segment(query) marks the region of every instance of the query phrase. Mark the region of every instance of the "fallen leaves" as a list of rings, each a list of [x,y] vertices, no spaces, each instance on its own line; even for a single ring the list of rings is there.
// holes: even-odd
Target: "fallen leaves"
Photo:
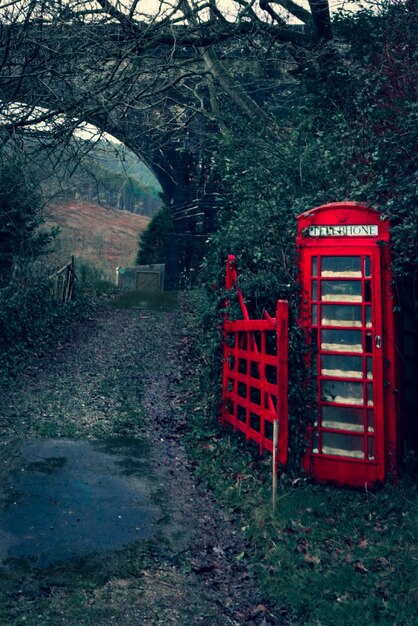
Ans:
[[[336,602],[341,603],[346,602],[351,599],[351,594],[347,592],[344,592],[344,593],[336,597]]]
[[[196,562],[193,562],[191,568],[194,573],[199,574],[204,574],[209,573],[213,571],[219,567],[219,562],[217,561],[209,561],[207,562],[200,563]]]
[[[357,561],[354,563],[354,567],[357,572],[366,573],[368,572],[368,570],[363,561]]]
[[[303,538],[299,538],[296,545],[295,549],[299,554],[303,555],[303,559],[305,563],[309,565],[311,568],[315,568],[317,566],[321,563],[321,559],[316,555],[311,553],[310,550],[311,547],[307,540]]]
[[[318,556],[309,554],[308,553],[304,555],[304,561],[313,568],[314,568],[321,563],[321,559]]]

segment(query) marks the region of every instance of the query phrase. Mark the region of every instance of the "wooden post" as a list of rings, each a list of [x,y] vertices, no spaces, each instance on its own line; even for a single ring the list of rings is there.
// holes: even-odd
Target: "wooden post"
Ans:
[[[75,275],[75,259],[72,255],[70,263],[64,266],[48,278],[52,281],[52,291],[55,300],[65,302],[72,300],[74,287]]]
[[[74,287],[75,279],[75,258],[73,254],[71,257],[71,262],[70,266],[71,272],[70,279],[69,298],[70,302],[73,298]]]
[[[278,446],[278,440],[279,428],[278,419],[275,419],[273,423],[273,445],[272,468],[272,506],[273,514],[277,513],[276,512],[277,500],[277,486],[278,464],[278,458],[277,454]]]

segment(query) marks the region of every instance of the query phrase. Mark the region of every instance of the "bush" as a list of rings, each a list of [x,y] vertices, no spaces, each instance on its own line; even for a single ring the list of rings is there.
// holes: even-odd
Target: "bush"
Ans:
[[[91,295],[95,297],[99,297],[116,291],[116,285],[110,281],[106,273],[99,268],[85,261],[77,262],[76,268],[77,284],[78,292],[82,294]]]
[[[46,248],[58,231],[40,232],[39,227],[44,221],[41,215],[42,203],[42,198],[38,191],[27,177],[25,168],[16,160],[4,161],[0,166],[0,287],[6,286],[13,277],[13,272],[17,264],[24,262],[29,262],[45,252]]]
[[[6,288],[0,289],[0,380],[11,374],[17,373],[23,365],[34,356],[39,355],[50,341],[58,335],[62,338],[69,329],[69,321],[75,314],[75,303],[57,303],[52,298],[50,281],[32,268],[26,268],[24,274],[20,273]]]
[[[145,231],[140,235],[138,256],[136,260],[137,264],[152,264],[165,263],[167,258],[167,250],[170,239],[170,235],[173,231],[173,224],[170,210],[165,204],[156,214],[152,219]]]

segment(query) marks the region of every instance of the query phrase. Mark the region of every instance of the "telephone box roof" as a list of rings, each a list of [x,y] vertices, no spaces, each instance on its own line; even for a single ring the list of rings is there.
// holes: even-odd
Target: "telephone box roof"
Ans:
[[[344,201],[342,202],[337,202],[325,204],[307,211],[299,215],[297,218],[299,220],[303,218],[313,217],[319,214],[340,211],[348,211],[355,213],[370,214],[383,221],[386,218],[376,210],[361,203],[349,201]]]
[[[375,244],[379,242],[389,241],[389,220],[380,212],[361,203],[344,201],[326,204],[307,211],[298,216],[298,245],[312,245],[318,238],[334,240],[338,236],[341,243],[346,246],[350,240],[364,243],[364,239],[374,240]]]

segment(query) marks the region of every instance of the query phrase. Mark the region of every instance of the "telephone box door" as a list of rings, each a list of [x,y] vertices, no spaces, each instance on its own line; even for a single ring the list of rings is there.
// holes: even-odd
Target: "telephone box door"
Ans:
[[[385,411],[384,348],[383,292],[381,247],[375,241],[364,244],[356,240],[346,238],[344,244],[338,236],[338,246],[332,237],[326,242],[311,239],[309,246],[303,250],[301,268],[304,303],[304,323],[308,327],[312,344],[311,361],[315,399],[315,417],[309,433],[310,444],[303,465],[316,479],[354,486],[359,486],[384,480],[386,471],[386,438],[388,416]]]

